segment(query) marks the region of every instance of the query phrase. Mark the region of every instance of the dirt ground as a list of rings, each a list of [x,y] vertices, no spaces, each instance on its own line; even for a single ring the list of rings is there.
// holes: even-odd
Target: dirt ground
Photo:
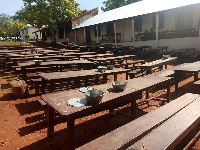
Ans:
[[[60,144],[55,140],[46,138],[47,134],[46,129],[47,126],[45,120],[43,108],[37,100],[40,100],[40,96],[34,96],[34,90],[30,90],[28,98],[20,99],[15,99],[10,86],[9,81],[19,78],[19,77],[14,75],[11,71],[6,68],[0,68],[0,86],[1,84],[0,93],[0,150],[14,150],[18,149],[23,150],[38,150],[42,149],[49,150],[57,150],[61,149]],[[95,117],[100,116],[107,113],[106,111],[82,118],[76,120],[76,124],[80,124],[80,125],[75,128],[76,133],[75,134],[76,145],[77,147],[94,139],[108,132],[129,122],[129,118],[116,114],[108,115],[99,119],[83,124],[80,123]],[[166,103],[166,89],[158,88],[160,89],[152,89],[149,97],[154,97],[146,103],[143,98],[137,100],[138,106],[137,117],[141,116],[157,108]],[[171,100],[173,100],[187,92],[194,92],[192,82],[194,77],[190,77],[190,78],[181,82],[180,85],[182,86],[177,94],[174,93],[174,86],[171,87]],[[194,150],[200,149],[200,140],[198,140],[191,149]],[[66,123],[63,123],[56,126],[55,129],[58,130],[66,127]],[[129,115],[130,111],[128,106],[123,110],[123,114]],[[123,74],[119,76],[122,80],[125,78]],[[110,76],[110,83],[113,79]]]

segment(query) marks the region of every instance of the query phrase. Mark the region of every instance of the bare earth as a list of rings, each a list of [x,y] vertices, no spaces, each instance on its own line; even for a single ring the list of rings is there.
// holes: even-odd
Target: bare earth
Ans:
[[[0,150],[14,150],[18,149],[27,150],[41,150],[39,149],[48,150],[57,150],[61,149],[58,142],[54,140],[46,138],[47,133],[46,124],[44,117],[43,109],[37,100],[40,100],[40,96],[34,96],[34,90],[30,90],[28,98],[20,99],[14,99],[11,88],[8,82],[19,77],[13,75],[9,70],[4,69],[0,68],[0,86],[1,84],[0,93]],[[130,120],[126,117],[122,116],[118,114],[109,115],[100,119],[83,124],[76,127],[75,139],[76,139],[76,146],[79,146],[92,140],[128,122]],[[147,102],[140,103],[145,99],[138,99],[139,109],[137,113],[138,117],[159,107],[165,103],[166,99],[166,89],[152,89],[149,97],[156,97],[152,99]],[[193,77],[188,79],[181,82],[181,87],[177,95],[174,92],[174,86],[171,87],[171,101],[187,92],[195,92],[192,85]],[[86,121],[106,113],[108,112],[104,111],[93,115],[82,118],[76,120],[76,124]],[[194,150],[200,149],[200,141],[199,139],[191,149]],[[56,126],[56,130],[66,127],[66,123],[63,123]],[[123,110],[123,113],[129,115],[129,107]],[[119,78],[123,80],[125,79],[124,75],[119,75]],[[113,79],[110,76],[110,83]],[[157,99],[161,99],[158,101]]]

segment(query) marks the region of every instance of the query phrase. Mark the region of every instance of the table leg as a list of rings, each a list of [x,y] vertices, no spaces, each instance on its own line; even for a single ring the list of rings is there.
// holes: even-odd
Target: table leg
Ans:
[[[21,67],[22,71],[22,77],[25,82],[26,82],[26,69],[23,67]]]
[[[146,91],[146,99],[149,99],[149,93],[150,93],[148,88]]]
[[[178,78],[179,74],[175,71],[174,82],[175,80],[175,92],[178,92]]]
[[[54,90],[54,81],[52,80],[50,80],[50,92],[53,92]]]
[[[167,101],[169,104],[170,100],[170,90],[171,82],[172,81],[168,82],[167,87]]]
[[[42,78],[42,93],[45,94],[45,89],[46,83],[45,79]]]
[[[54,132],[54,109],[48,105],[47,111],[46,115],[47,113],[47,137],[51,138],[53,136],[50,134]]]
[[[97,85],[98,85],[99,80],[99,76],[97,74],[95,77],[95,82],[94,80],[96,86]]]
[[[198,72],[194,72],[194,81],[197,81],[198,79]]]
[[[136,111],[137,106],[136,108],[136,96],[134,95],[131,101],[131,119],[132,121],[135,117]]]
[[[67,150],[74,150],[74,125],[75,119],[72,118],[68,116],[67,119]]]
[[[107,75],[105,74],[103,74],[103,83],[107,83]]]
[[[165,69],[167,69],[167,64],[165,64]]]
[[[117,81],[117,73],[114,73],[114,81]]]

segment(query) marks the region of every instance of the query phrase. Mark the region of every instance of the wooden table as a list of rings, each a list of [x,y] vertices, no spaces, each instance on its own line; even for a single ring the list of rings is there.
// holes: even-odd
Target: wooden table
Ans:
[[[43,60],[44,61],[57,59],[61,61],[70,60],[77,58],[76,56],[69,56],[57,55],[53,56],[49,55],[47,55],[43,56],[33,57],[34,56],[23,58],[25,57],[20,58],[16,57],[18,58],[9,58],[9,60],[13,61],[13,64],[16,65],[17,65],[18,60],[19,61],[23,61],[36,60]]]
[[[164,49],[166,54],[169,46],[161,46],[163,47],[159,47],[156,49],[157,51],[158,56],[160,54],[164,54]]]
[[[141,70],[146,70],[147,71],[147,75],[148,74],[152,73],[152,68],[161,66],[165,65],[165,68],[167,68],[167,64],[172,62],[176,60],[178,58],[176,57],[171,57],[167,59],[160,59],[147,63],[140,65],[139,68],[143,69]]]
[[[31,67],[42,67],[40,66],[44,67],[51,66],[56,66],[56,67],[58,71],[58,67],[60,71],[62,71],[62,67],[64,66],[75,65],[75,64],[80,66],[78,67],[86,66],[86,64],[88,68],[92,68],[92,67],[94,63],[90,61],[84,60],[74,60],[72,61],[57,61],[43,62],[39,65],[37,65],[33,62],[22,63],[18,63],[18,64],[21,68],[22,72],[22,77],[25,81],[26,79],[26,68]]]
[[[138,150],[149,150],[180,149],[184,149],[179,147],[178,148],[175,146],[184,146],[188,140],[187,136],[190,138],[195,136],[195,127],[197,126],[196,132],[200,131],[197,125],[200,122],[199,118],[200,116],[199,112],[200,106],[200,95],[191,93],[187,93],[170,102],[128,123],[108,133],[85,144],[76,149],[77,150],[111,150],[121,149]]]
[[[98,53],[94,52],[83,52],[81,53],[66,53],[63,55],[71,55],[76,56],[80,59],[81,56],[88,55],[94,55]]]
[[[65,115],[67,118],[67,149],[69,150],[74,149],[74,127],[75,119],[83,117],[100,111],[107,110],[112,110],[121,106],[131,103],[131,115],[133,119],[135,113],[136,107],[136,101],[135,96],[143,91],[146,91],[146,98],[149,98],[149,91],[151,88],[165,84],[167,84],[167,100],[169,103],[170,93],[170,83],[172,79],[168,77],[166,77],[144,76],[146,77],[135,78],[130,80],[128,80],[127,88],[122,92],[114,92],[111,83],[104,84],[93,86],[92,87],[106,92],[107,91],[108,93],[104,95],[102,100],[101,103],[92,106],[88,105],[81,107],[72,107],[68,105],[67,106],[67,101],[70,99],[77,97],[78,98],[85,98],[85,95],[79,91],[79,89],[68,90],[68,91],[57,92],[45,94],[41,96],[42,100],[46,102],[48,105],[48,121],[47,119],[48,127],[48,134],[47,132],[48,137],[51,137],[55,135],[54,132],[54,110],[61,114],[61,115]]]
[[[76,81],[77,86],[80,87],[80,80],[83,79],[84,79],[86,84],[87,84],[87,78],[90,77],[96,77],[95,85],[96,84],[98,84],[99,76],[103,76],[103,80],[105,84],[107,81],[107,76],[113,74],[114,76],[114,81],[117,81],[117,74],[126,73],[130,71],[130,69],[116,68],[112,69],[114,70],[107,70],[104,72],[100,72],[96,70],[98,69],[85,70],[75,71],[59,72],[45,73],[41,73],[40,75],[42,78],[42,93],[46,93],[45,92],[46,83],[49,82],[50,84],[50,92],[53,92],[54,90],[54,83],[57,82],[61,82],[66,80],[71,81]]]
[[[190,63],[186,63],[182,65],[181,66],[176,68],[174,71],[175,71],[175,76],[174,74],[175,78],[175,90],[177,93],[178,89],[178,85],[180,77],[184,74],[189,73],[194,75],[194,81],[197,81],[198,79],[198,74],[200,71],[200,61],[196,61],[198,62]]]
[[[110,61],[111,64],[114,62],[112,61],[119,60],[117,61],[125,59],[127,62],[127,59],[133,58],[131,59],[134,60],[135,55],[123,55],[125,56],[121,56],[111,57],[101,58],[91,59],[91,61],[96,61],[100,63],[105,63],[106,61]]]
[[[90,60],[91,58],[91,60],[95,58],[100,58],[111,57],[115,55],[108,53],[104,54],[100,54],[92,55],[84,55],[79,57],[81,58]]]
[[[180,56],[189,55],[189,56],[193,54],[195,54],[195,48],[182,48],[184,49],[174,50],[173,52],[176,56]]]

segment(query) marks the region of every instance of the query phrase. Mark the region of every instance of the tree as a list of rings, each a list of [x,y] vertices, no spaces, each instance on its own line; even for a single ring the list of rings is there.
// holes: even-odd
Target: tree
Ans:
[[[26,25],[24,24],[26,23],[24,23],[20,21],[16,21],[13,19],[14,18],[10,16],[5,14],[0,14],[0,37],[7,38],[15,37],[19,37],[19,30]]]
[[[141,0],[107,0],[102,3],[105,5],[105,8],[102,7],[102,10],[105,11],[111,10],[116,8],[120,7],[133,3],[140,1]]]
[[[11,17],[8,15],[4,14],[0,14],[0,37],[7,38],[9,35],[9,31],[8,30],[9,26],[11,23]]]
[[[21,20],[28,22],[30,24],[35,27],[40,28],[43,26],[44,26],[48,25],[53,34],[54,33],[53,31],[57,28],[59,23],[68,20],[72,19],[77,16],[82,12],[78,6],[80,5],[74,0],[23,0],[24,2],[24,8],[23,8],[16,13],[18,19]]]

